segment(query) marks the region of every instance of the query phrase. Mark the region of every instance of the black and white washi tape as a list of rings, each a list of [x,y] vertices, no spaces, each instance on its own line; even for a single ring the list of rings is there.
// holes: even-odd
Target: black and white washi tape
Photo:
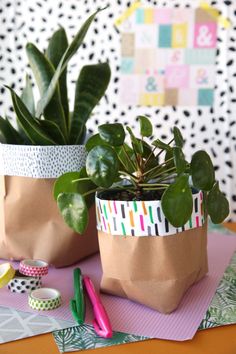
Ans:
[[[8,288],[11,292],[16,293],[29,293],[34,290],[42,287],[42,282],[41,277],[29,277],[22,274],[18,271],[17,271],[14,278],[8,283]]]

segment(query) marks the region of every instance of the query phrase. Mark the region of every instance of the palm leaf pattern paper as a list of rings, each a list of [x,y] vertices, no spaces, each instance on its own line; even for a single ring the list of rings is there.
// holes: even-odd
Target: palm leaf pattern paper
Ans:
[[[147,337],[128,334],[120,332],[113,332],[113,337],[110,339],[105,339],[98,336],[91,325],[84,324],[84,325],[77,326],[53,332],[53,335],[60,352],[65,352],[78,351],[88,349],[93,349],[102,347],[106,347],[116,345],[127,343],[140,341],[148,339]]]

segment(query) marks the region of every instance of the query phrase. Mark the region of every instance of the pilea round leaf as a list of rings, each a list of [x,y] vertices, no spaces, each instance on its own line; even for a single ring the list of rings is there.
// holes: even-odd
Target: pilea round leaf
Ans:
[[[181,148],[177,146],[178,147],[173,147],[173,153],[174,161],[176,168],[177,174],[181,174],[181,173],[185,172],[186,167],[186,163],[184,154]]]
[[[115,124],[104,124],[99,126],[98,128],[99,134],[102,139],[103,140],[113,146],[119,146],[123,144],[125,139],[125,132],[122,124],[118,123],[113,123]]]
[[[87,227],[88,223],[88,210],[84,199],[80,194],[70,193],[62,193],[58,196],[57,200],[57,204],[64,220],[65,220],[66,224],[74,230],[80,234],[83,234]]]
[[[74,180],[81,178],[80,172],[69,172],[62,175],[58,178],[57,179],[54,185],[53,193],[55,201],[56,200],[60,193],[74,193],[78,192],[76,184],[71,182]]]
[[[85,145],[85,147],[87,151],[88,152],[94,148],[95,146],[102,145],[110,145],[104,141],[100,136],[99,134],[94,134],[96,135],[91,136],[87,141]]]
[[[140,125],[140,132],[141,136],[146,137],[150,137],[152,135],[153,131],[153,127],[151,121],[145,116],[138,116],[138,118]]]
[[[216,182],[213,187],[211,191],[209,192],[207,200],[207,209],[213,223],[218,224],[224,221],[227,216],[228,216],[229,212],[229,205],[228,201],[224,195],[219,189],[219,184],[220,183]]]
[[[175,126],[173,130],[174,138],[176,146],[178,146],[178,147],[182,148],[184,144],[184,140],[182,135],[179,129]]]
[[[96,146],[89,152],[86,161],[86,167],[87,173],[91,180],[98,186],[106,188],[109,188],[113,183],[117,177],[118,173],[119,163],[116,152],[112,148],[108,146]]]
[[[193,184],[195,188],[206,191],[210,191],[212,188],[215,181],[215,174],[213,165],[210,157],[205,151],[201,150],[199,150],[193,155],[190,166]]]
[[[188,183],[189,175],[183,175],[178,177],[175,182],[168,187],[163,194],[161,201],[162,207],[164,214],[171,224],[175,227],[180,227],[184,225],[190,218],[192,213],[193,203],[192,197],[192,193]]]

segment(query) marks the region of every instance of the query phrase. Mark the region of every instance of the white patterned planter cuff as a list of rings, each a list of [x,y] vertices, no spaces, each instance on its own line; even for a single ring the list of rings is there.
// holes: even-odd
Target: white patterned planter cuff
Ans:
[[[199,192],[193,195],[193,210],[190,220],[182,227],[176,228],[169,223],[162,210],[160,201],[117,201],[100,199],[96,197],[97,230],[113,235],[134,236],[167,236],[202,226],[204,222],[203,207],[203,197],[202,192]]]
[[[22,145],[0,144],[0,175],[15,176],[38,178],[56,178],[66,172],[77,171],[85,165],[86,157],[86,151],[84,145],[69,145],[47,146],[34,146]]]

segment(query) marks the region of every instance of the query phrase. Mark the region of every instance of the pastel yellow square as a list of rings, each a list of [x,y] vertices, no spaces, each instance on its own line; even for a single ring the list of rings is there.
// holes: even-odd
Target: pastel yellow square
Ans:
[[[150,24],[154,23],[154,10],[152,8],[148,8],[144,10],[144,20],[145,24]]]
[[[173,25],[172,34],[172,48],[186,48],[187,46],[187,36],[188,28],[187,23],[184,23],[180,24],[175,24]]]
[[[163,106],[164,104],[164,94],[162,93],[142,93],[140,96],[140,100],[139,104],[141,105],[148,106]]]

